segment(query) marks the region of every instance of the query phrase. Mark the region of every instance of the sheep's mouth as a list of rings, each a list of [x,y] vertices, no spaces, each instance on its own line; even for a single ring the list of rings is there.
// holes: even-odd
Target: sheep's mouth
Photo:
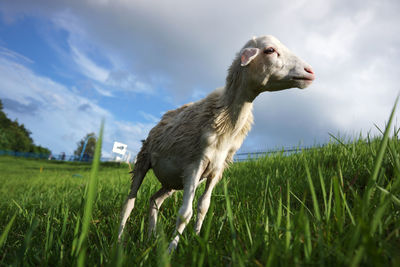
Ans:
[[[303,89],[307,87],[314,81],[315,77],[314,75],[306,75],[304,76],[295,76],[291,78],[291,79],[295,85],[295,87],[299,87],[297,88]]]
[[[292,77],[292,80],[303,81],[310,81],[310,82],[314,80],[316,78],[312,77]]]

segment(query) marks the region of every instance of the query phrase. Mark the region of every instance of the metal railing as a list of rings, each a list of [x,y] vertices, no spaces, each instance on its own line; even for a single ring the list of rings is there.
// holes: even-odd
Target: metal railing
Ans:
[[[271,154],[280,153],[285,155],[289,155],[307,150],[320,149],[322,146],[316,146],[314,147],[296,147],[277,149],[263,151],[247,152],[239,152],[235,154],[233,158],[234,162],[238,162],[256,160],[267,156]],[[17,157],[54,160],[65,161],[75,161],[90,162],[94,159],[85,154],[82,157],[74,155],[67,155],[62,153],[57,155],[51,154],[41,154],[29,152],[22,152],[8,151],[0,150],[0,156],[5,155]],[[102,157],[100,161],[112,161],[112,158]]]
[[[86,154],[85,153],[82,157],[74,155],[67,155],[63,153],[59,154],[44,154],[29,152],[21,152],[4,150],[0,150],[0,156],[7,156],[20,157],[36,159],[45,159],[50,160],[67,161],[71,162],[73,161],[90,162],[94,159]],[[101,157],[101,161],[110,161],[113,159],[105,157]]]
[[[320,146],[316,146],[314,147],[296,147],[277,149],[269,150],[265,151],[247,152],[239,152],[235,154],[233,158],[234,162],[238,162],[256,160],[267,156],[271,154],[280,153],[284,155],[290,155],[296,153],[302,152],[302,151],[319,149],[322,147]]]

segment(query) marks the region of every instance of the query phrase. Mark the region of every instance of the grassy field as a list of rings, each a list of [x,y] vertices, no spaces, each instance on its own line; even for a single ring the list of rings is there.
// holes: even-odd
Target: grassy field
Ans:
[[[387,132],[384,137],[371,140],[358,140],[344,144],[335,140],[322,148],[298,153],[288,156],[278,153],[256,161],[236,163],[226,170],[223,179],[214,191],[211,205],[200,236],[195,236],[193,219],[186,229],[176,252],[171,255],[166,253],[167,244],[172,237],[177,213],[182,201],[181,191],[165,201],[160,213],[157,238],[147,239],[148,199],[160,186],[153,174],[149,172],[139,192],[135,208],[128,222],[123,246],[116,242],[120,211],[131,184],[128,165],[102,164],[98,167],[85,164],[59,162],[6,157],[0,157],[0,265],[67,266],[75,265],[104,266],[169,266],[280,266],[307,265],[330,266],[334,265],[357,266],[400,266],[400,144],[396,134],[390,139]],[[198,190],[197,196],[205,189],[203,184]]]

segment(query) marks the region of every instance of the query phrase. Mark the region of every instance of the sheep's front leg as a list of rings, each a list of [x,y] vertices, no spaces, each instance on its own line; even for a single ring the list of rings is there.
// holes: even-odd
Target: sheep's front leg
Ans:
[[[175,250],[178,244],[180,237],[191,218],[193,213],[192,206],[195,193],[198,183],[200,177],[204,170],[203,164],[200,164],[200,168],[196,170],[191,172],[193,174],[188,175],[184,186],[183,201],[181,208],[179,210],[179,214],[177,220],[175,232],[176,236],[171,242],[168,249],[170,253]]]
[[[215,186],[219,181],[221,177],[221,175],[219,175],[209,179],[207,179],[206,187],[205,190],[198,203],[198,207],[197,218],[195,228],[196,235],[200,233],[204,218],[209,208],[211,199],[211,195],[213,190]]]

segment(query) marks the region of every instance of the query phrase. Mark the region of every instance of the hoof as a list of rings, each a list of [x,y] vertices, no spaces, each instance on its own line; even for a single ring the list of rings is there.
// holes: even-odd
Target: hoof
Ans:
[[[168,250],[169,254],[173,253],[176,249],[179,241],[179,236],[176,236],[169,245]]]

